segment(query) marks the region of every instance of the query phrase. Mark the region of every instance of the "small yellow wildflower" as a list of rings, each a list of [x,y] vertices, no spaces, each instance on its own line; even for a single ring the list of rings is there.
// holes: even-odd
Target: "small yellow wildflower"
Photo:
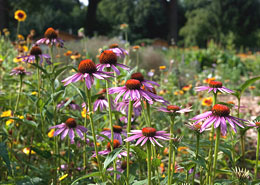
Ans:
[[[204,98],[202,101],[202,105],[205,106],[211,106],[213,101],[213,98],[211,97],[207,97],[209,98]]]
[[[24,40],[24,36],[20,34],[18,34],[17,37],[19,40]]]
[[[8,126],[14,122],[14,120],[12,119],[10,119],[6,121],[6,126]]]
[[[192,87],[191,83],[190,85],[187,85],[182,88],[183,91],[189,91]]]
[[[120,25],[120,29],[123,30],[127,28],[128,28],[128,24],[124,24],[126,23]]]
[[[83,108],[83,112],[82,110],[81,114],[84,119],[86,116],[86,108]],[[89,116],[87,114],[87,119],[89,119]]]
[[[70,56],[72,53],[72,51],[68,50],[65,54],[64,52],[64,56]]]
[[[179,153],[180,152],[184,154],[188,154],[187,150],[189,148],[187,147],[183,147],[185,146],[181,147],[177,147],[179,148],[177,149]]]
[[[17,57],[16,56],[13,60],[13,62],[18,63],[22,62],[22,59]]]
[[[165,70],[166,68],[166,66],[159,66],[160,71],[161,70]]]
[[[217,79],[214,77],[210,78],[208,78],[204,80],[203,79],[203,83],[208,83],[208,85],[211,81],[215,81]]]
[[[2,112],[1,117],[11,117],[12,115],[12,111],[11,110],[7,110],[7,111]]]
[[[22,10],[17,10],[14,15],[14,18],[20,22],[21,21],[25,21],[26,17],[27,17],[26,13]]]
[[[23,150],[23,154],[24,153],[27,155],[29,155],[30,151],[30,148],[26,147],[28,148],[24,148]],[[35,151],[31,150],[31,154],[35,154]]]
[[[36,96],[38,93],[39,92],[34,91],[30,94]]]
[[[67,174],[64,175],[59,178],[59,181],[61,181],[67,177],[69,175]]]
[[[55,130],[56,129],[51,129],[48,133],[48,137],[51,138],[53,137]]]
[[[253,90],[254,89],[257,87],[253,86],[249,86],[249,89]]]

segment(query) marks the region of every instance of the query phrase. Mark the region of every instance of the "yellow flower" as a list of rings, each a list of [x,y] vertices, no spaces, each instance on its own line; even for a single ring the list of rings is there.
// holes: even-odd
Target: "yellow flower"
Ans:
[[[67,177],[69,175],[67,174],[64,175],[59,178],[59,181],[61,181]]]
[[[18,34],[17,37],[19,40],[24,40],[24,36],[20,34]]]
[[[204,98],[202,101],[202,105],[205,106],[211,106],[213,101],[213,98],[211,97],[207,97],[209,98]]]
[[[11,117],[12,116],[12,112],[13,111],[10,110],[2,112],[1,117]]]
[[[20,22],[21,21],[25,21],[26,17],[27,17],[26,13],[22,10],[17,10],[14,15],[14,18]]]
[[[178,152],[180,152],[184,154],[188,154],[187,149],[189,148],[187,147],[178,147],[177,151],[178,149]]]
[[[184,91],[180,90],[179,93],[179,95],[183,95],[184,93]]]
[[[17,115],[19,116],[16,116],[20,119],[24,119],[24,116]]]
[[[13,60],[13,62],[18,63],[22,62],[22,61],[21,57],[20,59],[17,57],[16,56]]]
[[[39,92],[34,91],[30,94],[36,96],[38,93]]]
[[[192,87],[191,83],[190,85],[187,85],[182,88],[183,91],[189,91]]]
[[[72,53],[72,51],[68,50],[65,54],[64,52],[64,56],[70,56]]]
[[[120,25],[120,29],[123,30],[127,28],[128,28],[128,24],[124,24],[126,23]]]
[[[136,45],[131,48],[135,51],[136,51],[140,49],[140,46],[138,45]]]
[[[81,55],[80,53],[76,53],[72,55],[69,57],[73,60],[78,59],[82,56]]]
[[[8,126],[14,122],[14,120],[12,119],[10,119],[6,121],[6,126]]]
[[[166,68],[166,66],[159,66],[160,71],[161,70],[165,70]]]
[[[253,90],[254,89],[257,87],[253,86],[249,86],[249,89]]]
[[[30,148],[24,148],[23,150],[23,154],[24,153],[27,155],[29,155],[30,151]],[[31,154],[35,154],[36,153],[32,150],[31,149]]]
[[[83,108],[83,112],[82,110],[81,114],[84,119],[86,116],[86,108]],[[89,116],[87,114],[87,119],[89,119]]]
[[[53,137],[55,130],[56,129],[51,129],[48,133],[48,137],[51,138]]]
[[[180,92],[176,91],[175,90],[174,95],[178,95],[179,93]]]

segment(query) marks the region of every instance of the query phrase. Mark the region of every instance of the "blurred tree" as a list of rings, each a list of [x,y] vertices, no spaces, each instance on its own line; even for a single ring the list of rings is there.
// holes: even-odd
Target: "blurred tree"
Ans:
[[[85,30],[87,35],[89,36],[93,36],[94,32],[96,29],[96,13],[98,5],[98,3],[102,0],[89,0],[88,8],[87,10],[86,17]]]
[[[76,34],[78,29],[84,26],[85,17],[84,17],[86,10],[81,4],[79,4],[78,0],[43,0],[45,1],[39,0],[8,0],[12,9],[9,13],[9,20],[13,20],[10,23],[11,27],[15,30],[17,22],[13,19],[13,14],[15,10],[20,9],[24,10],[27,14],[27,18],[25,22],[22,23],[21,28],[21,34],[28,34],[31,29],[35,29],[37,34],[42,35],[47,27],[51,27],[65,31],[69,32],[72,31]]]
[[[260,0],[210,0],[200,0],[194,1],[190,0],[186,0],[185,3],[187,10],[186,14],[187,20],[186,24],[180,31],[180,35],[184,37],[184,41],[186,45],[193,45],[206,46],[207,40],[213,39],[219,43],[226,44],[227,36],[233,33],[236,46],[244,45],[245,46],[255,46],[256,42],[257,31],[259,30],[260,18],[259,20],[260,12]]]
[[[2,28],[7,28],[8,26],[8,1],[6,0],[0,0],[0,30],[4,29]]]

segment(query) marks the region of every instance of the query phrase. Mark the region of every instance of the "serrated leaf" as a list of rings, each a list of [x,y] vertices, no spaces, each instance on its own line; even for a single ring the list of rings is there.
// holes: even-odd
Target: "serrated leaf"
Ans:
[[[116,148],[116,149],[109,153],[109,154],[106,158],[104,162],[104,167],[102,168],[106,169],[109,164],[115,160],[117,156],[121,151],[123,148]]]
[[[100,172],[94,172],[89,174],[88,174],[81,177],[72,182],[72,184],[71,185],[77,184],[75,183],[77,182],[84,179],[91,177],[100,176],[101,175]]]

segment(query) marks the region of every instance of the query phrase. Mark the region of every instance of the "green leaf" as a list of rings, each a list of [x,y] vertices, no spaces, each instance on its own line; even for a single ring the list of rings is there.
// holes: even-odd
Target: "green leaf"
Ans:
[[[160,166],[161,162],[161,160],[157,158],[153,158],[152,161],[152,167],[156,169],[157,168]]]
[[[147,152],[145,152],[138,147],[134,146],[131,146],[131,147],[137,155],[139,159],[146,160],[146,155],[147,157],[146,153]]]
[[[252,84],[258,80],[260,80],[260,76],[257,77],[253,78],[252,78],[248,80],[243,84],[242,85],[239,89],[238,92],[239,90],[239,96],[241,96],[248,87]]]
[[[67,69],[74,69],[72,68],[76,69],[72,66],[67,66],[63,67],[59,69],[55,72],[54,78],[56,79],[61,73]]]
[[[77,183],[75,182],[77,182],[84,179],[91,177],[100,176],[101,175],[100,172],[94,172],[83,176],[79,178],[72,182],[74,183],[70,184],[73,185]]]
[[[35,147],[31,147],[31,150],[35,151],[36,153],[37,154],[47,159],[50,159],[52,156],[50,152],[50,151],[45,150],[41,150]]]
[[[106,169],[109,164],[116,159],[117,155],[120,153],[123,148],[116,148],[116,149],[109,153],[109,154],[106,158],[104,162],[104,169]]]
[[[37,68],[38,68],[47,75],[48,75],[47,71],[40,66],[35,63],[30,64],[34,66]]]
[[[83,101],[85,102],[86,98],[86,96],[85,92],[80,89],[77,87],[72,83],[71,82],[71,86],[73,86],[79,94]]]
[[[9,174],[13,174],[12,173],[10,162],[10,160],[8,154],[7,148],[5,143],[3,142],[1,142],[0,145],[0,156],[4,159],[2,160],[6,163]]]

